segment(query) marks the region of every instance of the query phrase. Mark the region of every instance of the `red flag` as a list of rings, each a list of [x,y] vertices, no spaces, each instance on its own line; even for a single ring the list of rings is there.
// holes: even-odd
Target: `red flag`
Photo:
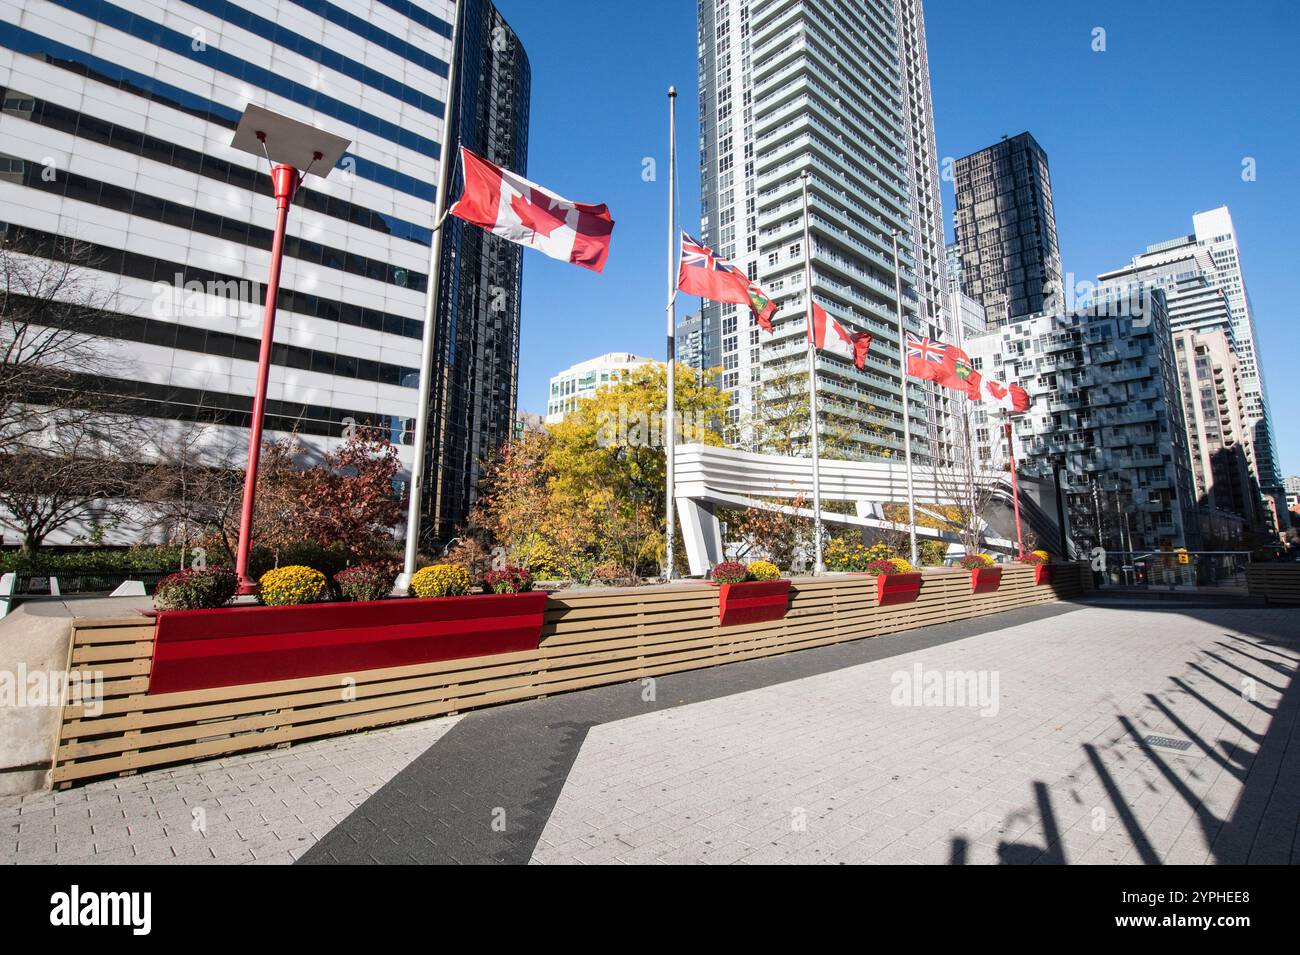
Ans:
[[[981,377],[979,372],[975,371],[968,355],[956,346],[950,345],[945,348],[943,371],[935,380],[943,386],[966,392],[971,399],[979,401],[981,393],[980,381]]]
[[[988,379],[983,381],[983,397],[995,405],[1011,413],[1017,413],[1029,410],[1031,402],[1027,393],[1020,385],[1013,383],[1009,384],[992,379]]]
[[[678,290],[714,301],[749,304],[748,278],[725,259],[716,256],[712,250],[683,232],[681,238]]]
[[[817,349],[824,350],[853,362],[857,370],[863,370],[872,339],[871,334],[864,332],[849,333],[837,320],[829,317],[822,307],[813,300],[812,307],[812,326],[809,337]]]
[[[777,310],[776,304],[741,270],[683,231],[681,241],[678,289],[692,295],[716,301],[748,305],[757,323],[770,334],[773,330],[771,320]]]
[[[907,331],[906,340],[907,370],[909,375],[927,380],[937,381],[943,376],[945,364],[945,345]]]
[[[607,258],[614,224],[606,206],[572,202],[488,161],[461,146],[460,155],[464,179],[464,191],[449,213],[510,241],[537,249],[547,255],[598,272],[602,271]]]
[[[751,281],[747,288],[750,309],[757,323],[765,332],[773,333],[772,319],[777,311],[777,305],[756,284]]]

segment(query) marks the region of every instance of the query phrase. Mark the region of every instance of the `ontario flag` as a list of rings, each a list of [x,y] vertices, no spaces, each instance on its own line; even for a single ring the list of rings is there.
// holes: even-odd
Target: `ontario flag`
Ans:
[[[973,400],[981,400],[981,375],[974,368],[968,355],[961,349],[951,344],[945,347],[944,370],[940,378],[935,379],[939,384],[957,390],[963,391]]]
[[[741,270],[683,231],[681,237],[678,289],[689,294],[715,301],[748,305],[760,326],[770,334],[773,330],[771,321],[777,310],[776,304]]]
[[[777,311],[777,305],[753,282],[749,281],[747,289],[749,307],[758,325],[765,331],[769,333],[773,333],[772,319]]]
[[[837,320],[829,317],[822,307],[813,300],[812,307],[812,326],[809,330],[809,338],[817,349],[827,351],[852,362],[858,370],[863,370],[872,339],[871,334],[864,332],[849,333]]]
[[[606,206],[572,202],[488,161],[461,146],[460,153],[464,184],[463,194],[447,212],[507,240],[536,249],[549,256],[598,272],[602,271],[608,255],[614,223]]]
[[[1019,413],[1029,410],[1031,402],[1027,392],[1018,384],[986,379],[983,383],[983,398],[993,404],[1010,413]]]
[[[907,370],[909,375],[931,381],[948,388],[963,391],[974,400],[981,399],[980,375],[973,367],[968,355],[960,348],[907,332],[906,341]]]
[[[907,331],[906,340],[907,371],[910,376],[938,382],[945,374],[946,345]]]

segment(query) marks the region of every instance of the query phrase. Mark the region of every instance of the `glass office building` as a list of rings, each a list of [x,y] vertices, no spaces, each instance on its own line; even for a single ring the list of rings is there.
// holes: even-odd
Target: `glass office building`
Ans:
[[[274,216],[267,162],[229,146],[245,105],[256,104],[347,138],[352,144],[328,178],[307,177],[289,216],[268,406],[268,438],[298,434],[306,456],[315,457],[338,442],[353,422],[382,425],[399,445],[403,467],[411,466],[408,425],[415,414],[435,193],[439,179],[454,5],[438,0],[193,0],[163,5],[145,0],[0,0],[0,235],[9,249],[47,259],[74,259],[79,274],[101,291],[91,329],[107,361],[97,373],[56,381],[89,403],[111,399],[164,427],[201,423],[212,448],[236,455],[247,443]],[[452,230],[440,323],[440,382],[468,381],[494,404],[491,414],[452,413],[452,427],[484,428],[490,441],[510,428],[518,318],[519,263],[488,252],[470,231]],[[503,57],[499,16],[486,0],[468,0],[462,124],[466,144],[518,168],[526,148],[525,134],[501,130],[527,128],[527,64],[521,51]],[[434,454],[450,456],[459,437],[445,438]],[[464,327],[491,315],[491,329],[469,333]],[[502,70],[512,78],[508,91],[497,82]]]
[[[523,248],[449,216],[445,240],[431,418],[427,489],[422,534],[429,547],[448,542],[469,517],[486,458],[512,435],[516,405]],[[465,0],[463,54],[455,129],[465,147],[497,164],[526,176],[531,78],[529,62],[521,41],[489,0]],[[450,196],[459,196],[462,185],[458,168]]]
[[[957,160],[954,165],[955,234],[961,257],[962,290],[983,305],[990,324],[1002,324],[1050,308],[1051,288],[1061,289],[1062,274],[1047,154],[1027,131]]]

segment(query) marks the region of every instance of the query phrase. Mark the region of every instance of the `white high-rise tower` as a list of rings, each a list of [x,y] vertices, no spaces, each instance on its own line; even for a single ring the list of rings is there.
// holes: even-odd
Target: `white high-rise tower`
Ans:
[[[1227,206],[1193,214],[1193,233],[1198,244],[1208,249],[1213,259],[1219,286],[1227,296],[1231,314],[1236,356],[1240,375],[1244,414],[1251,433],[1257,474],[1262,487],[1267,489],[1281,486],[1281,477],[1277,466],[1262,365],[1259,360],[1258,336],[1241,266],[1241,257],[1232,219]]]
[[[757,443],[765,410],[806,396],[805,296],[801,174],[809,172],[813,286],[816,300],[847,329],[870,332],[874,339],[865,371],[824,353],[818,357],[819,411],[825,454],[866,458],[901,454],[903,439],[893,234],[899,234],[903,307],[908,328],[924,335],[941,331],[945,261],[921,0],[699,0],[702,240],[749,273],[780,305],[773,336],[760,331],[744,307],[707,302],[702,306],[705,335],[716,336],[737,444]],[[910,390],[914,452],[931,455],[934,401],[919,387]]]
[[[1150,246],[1126,266],[1103,274],[1098,278],[1105,285],[1143,279],[1170,289],[1180,279],[1194,272],[1203,275],[1226,299],[1229,315],[1230,337],[1238,371],[1242,415],[1254,472],[1263,492],[1279,501],[1279,510],[1285,510],[1262,366],[1259,360],[1259,343],[1252,310],[1243,277],[1240,253],[1232,219],[1227,206],[1193,214],[1193,233]]]

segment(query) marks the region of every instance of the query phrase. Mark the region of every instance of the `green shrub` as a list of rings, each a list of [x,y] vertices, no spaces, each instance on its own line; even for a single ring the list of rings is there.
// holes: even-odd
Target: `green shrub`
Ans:
[[[268,571],[277,567],[302,566],[314,569],[329,579],[349,567],[351,554],[343,544],[335,544],[325,548],[308,540],[283,546],[275,550],[255,546],[250,554],[249,571],[251,576],[258,579]]]
[[[513,564],[527,570],[535,579],[554,580],[564,577],[565,571],[564,563],[554,546],[539,534],[528,534],[515,546],[509,556]]]
[[[187,569],[166,577],[158,584],[154,597],[155,608],[161,611],[170,610],[211,609],[225,605],[235,594],[238,581],[233,570],[223,567],[210,567],[203,569]]]
[[[948,542],[941,540],[923,540],[918,542],[918,557],[922,566],[940,566],[944,564],[948,548]]]
[[[28,574],[70,574],[102,571],[112,573],[135,571],[150,573],[177,571],[182,565],[181,548],[171,546],[141,546],[129,548],[86,548],[78,550],[57,552],[48,548],[40,548],[31,557],[25,557],[20,549],[6,549],[0,552],[0,573],[14,572]]]
[[[379,600],[389,596],[393,585],[393,575],[384,568],[373,564],[360,564],[343,570],[334,576],[334,581],[344,599],[351,601],[370,601]]]

